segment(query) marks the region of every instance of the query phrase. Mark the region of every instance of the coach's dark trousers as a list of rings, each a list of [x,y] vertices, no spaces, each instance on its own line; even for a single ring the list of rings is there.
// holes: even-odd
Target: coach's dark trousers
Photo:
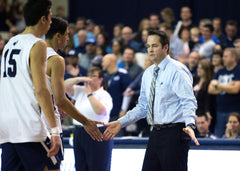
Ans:
[[[87,133],[84,129],[83,127],[76,127],[74,133],[74,149],[75,161],[76,171],[110,171],[111,163],[112,150],[113,146],[113,140],[100,142],[92,140],[92,139]],[[99,129],[102,133],[104,132],[106,128],[104,127],[99,127]]]
[[[186,134],[183,130],[184,124],[179,124],[179,125],[172,127],[168,127],[160,129],[154,128],[150,134],[150,136],[145,155],[142,171],[187,171],[187,165],[188,153],[190,146],[191,139],[188,134]]]

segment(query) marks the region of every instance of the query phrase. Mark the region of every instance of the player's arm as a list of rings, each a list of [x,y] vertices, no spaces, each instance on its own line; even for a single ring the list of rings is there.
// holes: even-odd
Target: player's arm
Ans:
[[[65,64],[64,60],[62,57],[58,56],[54,56],[49,59],[48,58],[48,63],[51,67],[51,84],[55,101],[57,106],[59,107],[73,118],[82,123],[85,129],[94,140],[96,139],[99,141],[103,140],[102,139],[102,135],[98,129],[96,125],[97,123],[102,124],[101,122],[93,121],[92,121],[88,119],[77,110],[73,105],[67,98],[65,94],[64,80]]]
[[[218,89],[217,85],[219,84],[217,80],[212,80],[209,85],[208,88],[208,92],[209,94],[213,94],[216,95],[221,93],[222,91],[219,89]]]
[[[48,66],[52,67],[51,68],[51,76],[50,74],[51,80],[51,84],[53,92],[55,102],[58,107],[59,107],[75,119],[84,124],[86,121],[87,123],[87,118],[79,113],[78,111],[73,105],[67,98],[65,94],[64,79],[64,71],[65,67],[64,60],[62,57],[58,56],[54,56],[49,59],[48,60]]]
[[[48,155],[48,157],[56,155],[59,150],[60,145],[61,147],[61,142],[59,134],[57,127],[52,101],[50,93],[47,87],[46,80],[45,66],[46,58],[46,44],[43,40],[39,40],[32,48],[30,54],[30,62],[29,60],[32,77],[34,88],[34,92],[40,106],[43,111],[48,122],[51,128],[55,128],[56,129],[52,129],[52,133],[51,140],[52,143],[51,148],[47,155]]]
[[[43,40],[39,40],[33,47],[30,53],[30,66],[32,77],[34,87],[34,91],[39,104],[44,113],[49,124],[51,128],[57,127],[56,121],[54,113],[54,107],[53,109],[52,99],[46,83],[45,63],[46,61],[46,44]]]

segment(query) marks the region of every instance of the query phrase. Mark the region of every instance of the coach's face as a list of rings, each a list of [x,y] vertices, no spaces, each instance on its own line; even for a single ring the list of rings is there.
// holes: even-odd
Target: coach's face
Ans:
[[[151,61],[157,65],[167,56],[167,53],[168,45],[165,45],[163,48],[162,45],[160,42],[160,37],[157,35],[150,35],[149,37],[148,35],[147,44],[146,44],[148,51],[148,55]]]

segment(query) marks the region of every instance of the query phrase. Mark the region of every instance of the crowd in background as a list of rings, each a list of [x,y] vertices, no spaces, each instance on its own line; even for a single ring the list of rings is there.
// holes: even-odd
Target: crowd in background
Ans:
[[[224,26],[220,18],[207,19],[207,18],[201,19],[199,23],[195,23],[192,19],[191,9],[185,6],[181,8],[180,16],[180,20],[176,22],[174,11],[170,8],[165,8],[158,13],[151,13],[148,18],[144,18],[140,21],[138,30],[135,33],[132,28],[122,23],[117,23],[113,28],[113,37],[110,38],[103,25],[94,22],[94,18],[88,19],[82,16],[76,19],[76,23],[69,23],[69,40],[65,49],[58,51],[65,59],[66,64],[65,79],[77,77],[87,76],[87,72],[93,67],[101,67],[105,72],[105,79],[107,90],[111,96],[113,101],[113,106],[110,117],[110,121],[115,120],[124,115],[136,105],[140,91],[142,74],[146,68],[152,64],[147,55],[146,43],[149,30],[157,30],[164,31],[168,35],[170,44],[169,49],[170,56],[186,65],[192,73],[193,79],[193,90],[198,103],[198,108],[196,112],[197,117],[196,124],[197,128],[196,133],[197,137],[217,139],[215,138],[229,138],[231,139],[240,138],[240,68],[239,64],[240,50],[240,36],[238,32],[238,23],[230,18]],[[4,0],[0,2],[0,31],[7,31],[8,35],[7,39],[3,39],[0,35],[0,59],[5,56],[2,52],[4,46],[11,37],[22,32],[25,26],[22,9],[23,5],[17,1],[13,1],[11,5]],[[131,125],[121,132],[119,136],[125,135],[140,136],[148,136],[150,129],[145,119],[141,119],[137,124]],[[60,6],[57,10],[57,16],[67,19],[63,14],[64,8]],[[69,119],[64,120],[65,125]]]

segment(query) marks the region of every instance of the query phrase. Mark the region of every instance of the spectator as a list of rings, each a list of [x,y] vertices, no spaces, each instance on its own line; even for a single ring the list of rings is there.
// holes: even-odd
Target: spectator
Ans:
[[[198,65],[197,72],[198,80],[196,84],[195,84],[193,88],[194,94],[196,98],[198,105],[198,109],[196,110],[203,111],[204,111],[210,120],[211,120],[213,114],[215,117],[214,102],[215,100],[213,96],[209,94],[208,93],[208,87],[211,80],[213,76],[213,68],[212,64],[208,61],[203,59],[204,60],[200,60]]]
[[[150,26],[150,22],[149,19],[145,18],[141,20],[138,28],[138,32],[136,34],[133,39],[138,42],[140,43],[142,41],[141,37],[142,39],[142,31],[145,30],[149,30]]]
[[[68,93],[75,101],[76,99],[75,107],[88,118],[91,119],[106,123],[109,121],[110,112],[112,108],[112,99],[108,92],[103,88],[104,79],[103,78],[103,72],[99,68],[93,67],[88,72],[88,77],[78,77],[69,79],[65,81],[65,85]],[[74,120],[73,122],[75,126],[76,125],[74,133],[74,154],[75,158],[76,170],[93,170],[110,171],[111,161],[111,157],[113,145],[113,141],[94,142],[84,129],[82,124]],[[98,124],[98,128],[102,133],[107,128]],[[84,86],[74,85],[80,82],[84,82]]]
[[[181,12],[180,14],[181,20],[179,21],[178,22],[174,31],[174,36],[178,36],[180,35],[183,28],[186,28],[190,30],[194,25],[192,19],[192,13],[190,7],[186,6],[184,6],[181,8]]]
[[[10,39],[18,34],[19,34],[19,29],[18,31],[17,27],[13,26],[9,29],[8,36],[8,40],[10,40]]]
[[[222,54],[223,50],[224,52],[225,46],[220,43],[219,43],[215,45],[214,48],[214,52],[221,52]]]
[[[63,18],[63,19],[67,20],[67,17],[65,15],[65,8],[64,7],[60,5],[60,7],[59,5],[56,9],[56,16],[59,17]]]
[[[15,24],[17,29],[21,32],[25,29],[26,25],[23,14],[23,4],[19,3],[21,4],[18,4],[16,9],[15,16],[16,24]]]
[[[235,39],[239,38],[237,36],[238,27],[237,22],[233,20],[228,20],[230,21],[227,21],[225,28],[225,33],[227,34],[222,34],[219,38],[220,43],[224,45],[226,47],[234,47],[234,43]]]
[[[239,61],[240,57],[240,39],[236,39],[234,42],[234,45],[237,52],[238,58]]]
[[[105,29],[103,25],[95,25],[94,28],[93,32],[95,36],[96,36],[101,33],[104,33],[105,31]]]
[[[196,51],[198,52],[200,48],[201,42],[199,41],[200,33],[200,29],[199,31],[198,27],[194,27],[190,29],[190,37],[189,46],[191,53],[192,51]]]
[[[108,36],[106,33],[102,32],[103,33],[99,33],[96,37],[97,45],[100,46],[105,47],[105,51],[108,53],[111,53],[112,51],[109,45],[109,41]]]
[[[6,23],[6,22],[8,18],[8,13],[7,9],[9,5],[7,2],[7,0],[1,0],[0,3],[0,30],[3,31],[8,31],[9,29],[9,27]]]
[[[172,28],[174,27],[175,23],[174,22],[175,18],[173,10],[170,8],[164,8],[163,11],[162,9],[160,13],[162,18],[164,22],[165,23],[166,23],[170,24]]]
[[[129,46],[133,48],[136,52],[139,50],[139,44],[135,41],[133,39],[133,33],[131,28],[127,26],[126,26],[122,29],[121,38],[122,36],[121,42],[123,45],[123,47]]]
[[[139,44],[139,52],[143,53],[147,53],[147,50],[146,45],[148,34],[148,30],[144,29],[143,31],[142,29],[141,36],[141,40]]]
[[[15,22],[15,20],[14,13],[17,8],[17,5],[20,4],[16,1],[11,4],[13,5],[8,4],[6,0],[4,0],[0,2],[0,21],[4,23],[0,23],[0,30],[2,26],[3,28],[1,29],[6,31],[8,30],[12,27],[14,26]]]
[[[159,28],[158,27],[160,23],[159,15],[155,13],[151,13],[153,14],[150,14],[149,18],[150,24],[149,22],[150,26],[150,29],[154,30],[158,30]]]
[[[76,21],[76,26],[77,32],[78,33],[74,34],[73,38],[74,42],[74,46],[75,48],[80,46],[81,42],[79,42],[79,40],[78,36],[79,38],[78,34],[80,30],[85,30],[86,26],[86,18],[84,17],[78,17]]]
[[[136,63],[135,54],[135,53],[134,49],[130,47],[126,47],[124,50],[123,55],[123,60],[117,63],[118,68],[123,68],[127,70],[131,80],[132,81],[141,73],[143,69]]]
[[[97,67],[101,69],[102,69],[102,60],[103,56],[102,55],[98,55],[94,57],[91,61],[91,62],[93,66],[93,67]],[[105,55],[106,55],[106,54],[105,53]]]
[[[117,66],[117,59],[115,55],[113,54],[108,54],[104,56],[102,62],[102,67],[105,72],[106,70],[105,76],[105,80],[107,83],[107,90],[110,94],[113,100],[113,108],[111,112],[110,119],[110,121],[113,121],[118,119],[121,108],[123,96],[123,93],[124,91],[130,83],[130,78],[126,70],[124,69],[118,69]]]
[[[187,65],[186,65],[192,74],[193,78],[193,85],[197,84],[196,83],[197,77],[197,68],[199,61],[199,55],[198,53],[193,51],[193,52],[190,53]]]
[[[213,53],[212,58],[212,64],[214,68],[214,73],[215,73],[219,70],[223,68],[222,53],[221,51],[217,51]]]
[[[87,32],[88,39],[94,39],[95,38],[94,29],[96,25],[93,19],[88,19],[86,22],[86,30],[88,33]]]
[[[229,139],[240,139],[240,117],[239,113],[236,113],[234,112],[230,114],[228,118],[228,123],[227,121],[225,133],[222,138]]]
[[[206,115],[202,114],[204,115],[199,115],[196,120],[196,124],[197,130],[196,137],[199,138],[205,138],[216,139],[217,137],[213,134],[211,133],[209,129],[210,124],[209,117],[208,119],[207,115]]]
[[[236,39],[234,42],[234,46],[235,48],[240,50],[240,39]]]
[[[180,36],[180,38],[183,44],[184,54],[181,62],[185,64],[186,64],[190,53],[190,30],[185,28],[183,29],[182,30]]]
[[[122,47],[122,46],[120,42],[121,41],[115,40],[113,41],[112,50],[113,54],[117,57],[117,62],[121,61],[123,57],[122,56],[122,50],[123,52]]]
[[[239,94],[240,88],[240,66],[238,65],[237,58],[237,54],[235,49],[233,48],[226,48],[223,55],[223,60],[224,68],[219,70],[218,72],[214,74],[213,80],[211,81],[209,86],[208,89],[209,94],[215,94],[216,96],[216,116],[215,135],[221,138],[224,133],[225,129],[225,124],[227,123],[227,119],[232,112],[240,112],[240,92]]]
[[[82,76],[86,76],[87,74],[87,70],[78,64],[79,63],[79,59],[75,51],[76,50],[70,50],[66,56],[65,60],[66,62],[66,68],[64,78],[65,79],[76,77]]]
[[[80,44],[79,46],[75,48],[75,50],[78,55],[79,56],[80,56],[86,53],[86,46],[87,34],[85,30],[79,30],[77,34],[78,34],[78,40]]]
[[[103,56],[107,54],[106,47],[103,45],[98,45],[96,48],[96,55],[98,55]]]
[[[90,39],[86,41],[86,52],[83,56],[82,54],[80,57],[78,53],[79,61],[79,65],[84,68],[84,69],[89,70],[92,66],[91,60],[96,56],[96,41],[94,39]]]
[[[172,54],[172,57],[177,60],[179,59],[177,58],[183,58],[184,53],[183,44],[181,40],[178,36],[173,35],[173,31],[171,25],[170,25],[166,23],[162,23],[164,24],[160,24],[159,29],[161,31],[167,32],[166,33],[168,37],[170,42],[169,49],[169,54]]]
[[[213,35],[215,35],[218,39],[222,33],[222,30],[221,19],[217,17],[212,20],[212,24],[214,28]]]
[[[212,37],[213,30],[213,26],[211,24],[207,24],[203,26],[202,31],[202,35],[204,39],[204,42],[202,43],[198,52],[199,53],[199,57],[202,58],[207,59],[209,62],[211,59],[211,55],[212,55],[215,44],[211,37]]]
[[[210,19],[206,18],[205,19],[201,19],[199,23],[199,27],[201,34],[200,38],[199,39],[200,42],[204,42],[204,37],[201,35],[203,35],[202,31],[203,33],[203,29],[205,25],[210,25],[208,24],[212,25],[212,21]],[[215,35],[211,34],[213,35],[211,36],[213,41],[217,44],[218,43],[218,39]]]
[[[113,36],[112,43],[116,40],[120,41],[122,36],[122,30],[124,26],[123,24],[116,24],[113,29]]]

